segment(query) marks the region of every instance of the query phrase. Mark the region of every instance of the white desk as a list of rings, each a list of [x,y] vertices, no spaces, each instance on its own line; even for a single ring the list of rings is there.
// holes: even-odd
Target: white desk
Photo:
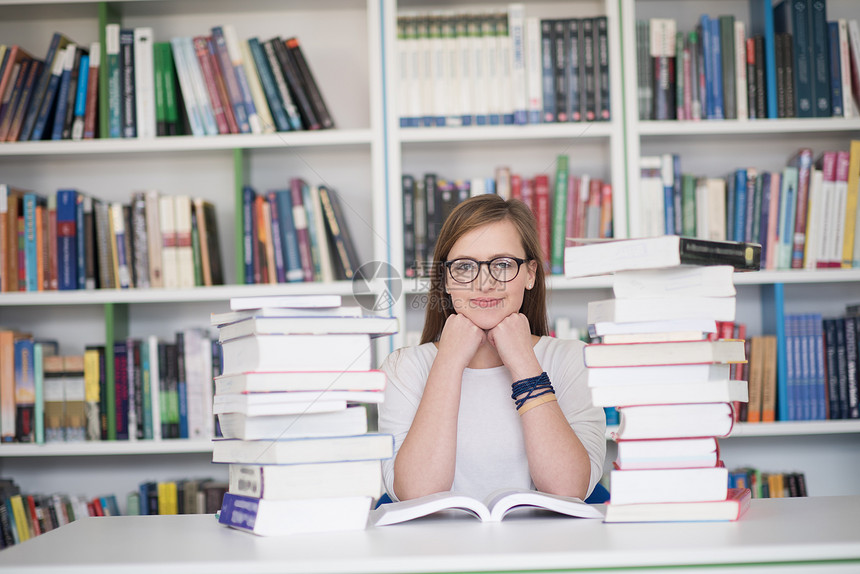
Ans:
[[[351,532],[264,538],[220,526],[211,515],[87,518],[0,552],[0,572],[55,573],[256,573],[295,572],[314,573],[540,571],[599,571],[617,568],[673,566],[671,574],[696,570],[701,573],[730,572],[860,572],[860,496],[755,500],[741,522],[726,523],[605,524],[600,521],[549,516],[534,517],[514,516],[495,524],[484,524],[466,516],[451,518],[431,517],[398,525]]]

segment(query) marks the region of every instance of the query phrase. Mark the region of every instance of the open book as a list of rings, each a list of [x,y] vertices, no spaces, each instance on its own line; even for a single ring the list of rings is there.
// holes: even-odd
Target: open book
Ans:
[[[370,524],[374,526],[383,526],[403,522],[445,510],[462,510],[472,514],[484,522],[499,522],[513,509],[519,507],[529,507],[547,510],[574,517],[603,519],[604,515],[598,508],[587,504],[577,498],[571,498],[543,493],[537,491],[522,489],[502,489],[492,493],[483,501],[455,492],[441,492],[406,501],[384,504],[372,512]]]

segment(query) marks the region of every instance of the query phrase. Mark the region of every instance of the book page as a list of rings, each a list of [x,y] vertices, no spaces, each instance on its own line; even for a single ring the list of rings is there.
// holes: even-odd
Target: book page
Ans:
[[[504,489],[493,492],[487,499],[487,505],[490,510],[490,517],[486,520],[494,522],[500,521],[514,508],[525,506],[533,507],[547,510],[574,517],[587,518],[603,518],[603,513],[595,507],[587,504],[577,498],[559,496],[531,490],[519,489]]]
[[[383,526],[407,521],[432,514],[444,510],[461,510],[469,512],[483,521],[490,520],[490,513],[483,503],[469,496],[450,492],[440,492],[410,500],[384,504],[372,512],[371,524],[375,526]]]

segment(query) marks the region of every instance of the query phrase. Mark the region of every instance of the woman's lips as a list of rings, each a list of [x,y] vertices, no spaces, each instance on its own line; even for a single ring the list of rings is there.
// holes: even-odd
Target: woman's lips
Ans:
[[[496,306],[501,303],[502,299],[492,298],[475,298],[477,299],[472,299],[472,303],[477,307],[482,308],[491,308]]]

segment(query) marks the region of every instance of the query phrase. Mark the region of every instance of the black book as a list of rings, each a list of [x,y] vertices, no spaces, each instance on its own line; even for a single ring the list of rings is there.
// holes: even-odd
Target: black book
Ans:
[[[542,123],[552,123],[557,121],[555,100],[556,92],[554,84],[554,64],[555,60],[554,51],[556,45],[554,41],[554,29],[553,20],[540,20],[541,36],[541,67],[542,79],[543,113]]]
[[[810,1],[810,58],[811,80],[813,87],[813,116],[818,117],[832,117],[832,111],[830,71],[830,60],[829,37],[826,9],[826,2],[822,0]]]
[[[402,174],[402,181],[403,223],[403,231],[404,237],[403,241],[404,251],[404,277],[413,277],[416,275],[415,238],[415,180],[413,176],[408,174]]]
[[[676,120],[676,103],[675,44],[676,38],[674,21],[667,19],[651,19],[650,24],[650,35],[651,39],[650,58],[654,79],[653,112],[652,117],[656,120]]]
[[[284,41],[279,37],[273,40],[273,47],[291,95],[299,111],[304,129],[309,130],[321,129],[321,125],[308,93],[303,83],[301,74],[295,61],[291,56]]]
[[[783,47],[785,51],[785,87],[786,91],[785,96],[785,109],[786,117],[797,117],[797,105],[795,83],[795,69],[794,42],[792,34],[786,34]]]
[[[567,90],[568,100],[567,113],[568,121],[582,121],[581,105],[580,62],[581,57],[580,52],[580,20],[575,18],[566,20],[567,26],[564,39],[568,54],[566,80],[567,78]]]
[[[568,98],[567,63],[569,56],[569,39],[570,31],[565,19],[552,20],[553,30],[553,83],[555,91],[555,114],[557,122],[567,122],[569,118],[568,113]]]
[[[321,185],[319,189],[321,203],[323,207],[328,235],[335,252],[334,257],[337,264],[339,279],[352,280],[360,264],[337,192]]]
[[[755,63],[755,37],[746,38],[746,54],[745,58],[747,78],[747,100],[749,119],[763,119],[758,115],[757,104],[757,95],[759,88],[756,76]]]
[[[441,211],[437,201],[437,185],[438,179],[436,173],[425,173],[424,178],[424,191],[425,207],[426,229],[426,251],[427,261],[432,260],[432,255],[434,251],[436,242],[441,226]]]
[[[121,105],[121,119],[122,137],[131,138],[137,137],[135,89],[134,31],[133,29],[120,29],[120,52],[119,56]]]
[[[609,121],[611,117],[609,52],[608,41],[608,21],[605,15],[594,18],[596,34],[595,51],[597,72],[596,77],[597,109],[596,120]]]
[[[735,53],[734,17],[730,15],[723,15],[718,18],[720,30],[720,46],[723,96],[723,111],[725,119],[737,119],[736,92]]]
[[[585,18],[581,20],[582,40],[580,47],[582,78],[581,88],[582,92],[582,105],[581,110],[583,121],[595,121],[597,113],[596,103],[597,93],[596,84],[595,23],[593,18]]]
[[[777,118],[786,118],[785,103],[786,82],[785,79],[786,53],[785,45],[786,39],[786,34],[777,34],[775,37],[775,56],[776,74],[777,96]]]
[[[300,79],[314,109],[317,118],[323,129],[335,128],[335,124],[326,104],[319,85],[314,76],[301,48],[299,41],[295,36],[287,39],[285,43],[288,51],[299,71]]]
[[[756,108],[756,117],[764,119],[768,117],[766,109],[767,93],[767,88],[765,80],[764,43],[764,36],[755,36],[754,44],[755,46],[755,79],[757,88],[755,110]]]

